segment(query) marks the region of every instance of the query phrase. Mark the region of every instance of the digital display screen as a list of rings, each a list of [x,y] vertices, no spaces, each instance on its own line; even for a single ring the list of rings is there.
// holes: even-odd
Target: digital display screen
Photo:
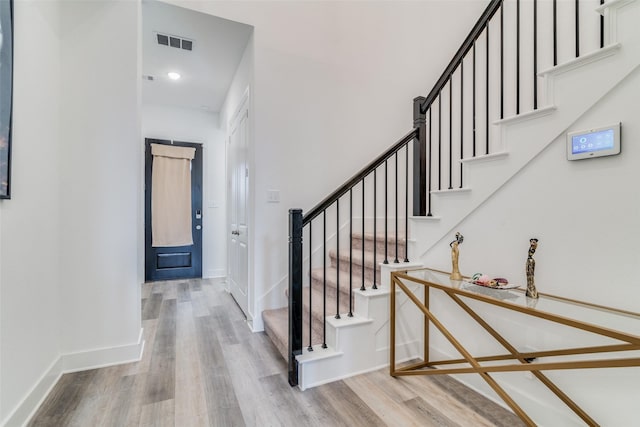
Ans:
[[[588,133],[586,133],[572,136],[571,140],[572,154],[578,154],[613,149],[615,141],[614,129],[607,129]]]

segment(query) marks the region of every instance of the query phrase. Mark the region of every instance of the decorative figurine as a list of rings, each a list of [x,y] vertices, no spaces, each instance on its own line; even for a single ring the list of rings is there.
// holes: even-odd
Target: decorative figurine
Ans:
[[[535,252],[538,244],[538,239],[532,238],[530,241],[530,247],[528,253],[528,257],[526,263],[526,269],[527,285],[526,296],[532,298],[537,299],[539,297],[534,281],[535,260],[532,258]]]
[[[450,279],[455,280],[462,280],[463,278],[459,270],[459,250],[458,246],[463,242],[464,238],[459,232],[456,231],[455,240],[450,243],[451,250],[452,266],[452,272],[450,275]]]

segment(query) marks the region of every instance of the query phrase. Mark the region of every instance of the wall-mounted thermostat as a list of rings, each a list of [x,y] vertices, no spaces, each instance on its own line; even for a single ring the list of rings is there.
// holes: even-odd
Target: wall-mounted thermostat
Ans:
[[[568,160],[576,160],[615,155],[619,154],[621,150],[620,141],[620,134],[621,122],[613,125],[582,131],[571,132],[567,134],[567,156]]]

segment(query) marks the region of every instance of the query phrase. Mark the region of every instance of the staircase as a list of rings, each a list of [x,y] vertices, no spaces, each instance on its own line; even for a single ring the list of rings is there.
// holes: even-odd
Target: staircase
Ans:
[[[349,303],[349,289],[355,290],[363,287],[363,270],[364,272],[364,288],[375,292],[374,285],[374,274],[377,289],[381,286],[381,265],[385,259],[385,238],[382,233],[375,236],[371,233],[353,233],[351,241],[352,257],[344,250],[339,255],[335,249],[329,250],[329,262],[325,276],[323,267],[311,269],[311,285],[303,288],[303,342],[306,348],[321,347],[326,343],[324,318],[328,315],[338,313],[342,316],[352,317],[356,311],[354,295],[351,298],[351,307]],[[288,306],[279,309],[265,310],[262,314],[266,333],[286,360],[288,356]],[[386,244],[388,260],[391,264],[397,259],[401,261],[406,258],[406,239],[388,235]],[[310,323],[311,325],[311,340],[309,340]],[[325,287],[326,277],[326,293],[322,292]],[[309,323],[310,313],[313,320]],[[398,251],[396,256],[396,241]]]
[[[575,57],[557,59],[555,43],[553,47],[553,63],[538,68],[536,61],[528,83],[531,94],[520,93],[521,83],[517,84],[515,92],[503,95],[499,79],[505,71],[487,59],[502,55],[501,37],[490,39],[488,28],[501,28],[505,6],[514,2],[492,1],[429,95],[414,99],[414,129],[303,217],[301,212],[291,212],[290,252],[298,255],[290,265],[290,307],[263,311],[265,330],[290,365],[290,383],[303,389],[384,366],[388,363],[389,275],[390,271],[419,267],[422,260],[447,265],[449,255],[443,248],[452,238],[457,226],[512,180],[550,144],[563,138],[568,128],[636,70],[640,64],[640,37],[632,29],[640,20],[640,2],[633,0],[612,0],[599,7],[589,2],[593,15],[592,24],[600,23],[602,42],[589,45],[575,36]],[[397,302],[400,328],[397,332],[397,361],[422,356],[422,317],[400,298]],[[301,333],[301,343],[289,345],[289,313],[294,319],[293,334]],[[469,89],[471,68],[473,72],[473,113],[469,104],[471,96],[462,97],[463,87]],[[534,41],[532,50],[535,58],[543,54]],[[477,76],[486,65],[486,70],[476,85]],[[476,94],[486,94],[486,99],[476,100]],[[485,106],[487,111],[475,111],[478,105]],[[512,112],[502,104],[516,105]],[[486,55],[485,64],[475,64]],[[556,17],[554,8],[553,20],[567,22]],[[363,201],[354,207],[353,199]],[[387,230],[403,229],[398,234]],[[384,264],[386,248],[388,264]]]

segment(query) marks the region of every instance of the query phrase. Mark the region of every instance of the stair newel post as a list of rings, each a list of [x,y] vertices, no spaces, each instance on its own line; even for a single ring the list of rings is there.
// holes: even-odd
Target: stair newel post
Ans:
[[[302,245],[303,223],[302,209],[289,209],[289,265],[288,269],[289,281],[289,336],[288,359],[288,379],[291,386],[298,386],[298,368],[296,356],[302,354],[302,335],[303,321],[302,317],[303,309],[303,285],[302,281],[303,269],[303,250]]]
[[[417,135],[414,140],[413,149],[413,216],[424,216],[427,214],[426,203],[427,190],[426,189],[426,176],[427,172],[426,165],[427,158],[426,133],[426,109],[423,111],[423,104],[426,98],[421,96],[413,99],[413,113],[414,127],[417,131]]]

